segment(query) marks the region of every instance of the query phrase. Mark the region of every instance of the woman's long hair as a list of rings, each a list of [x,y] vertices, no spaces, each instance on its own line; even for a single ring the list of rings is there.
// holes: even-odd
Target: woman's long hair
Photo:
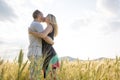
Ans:
[[[50,24],[51,24],[54,29],[54,37],[56,37],[58,33],[58,27],[57,23],[56,18],[54,15],[50,14],[47,15],[47,16],[49,19]]]

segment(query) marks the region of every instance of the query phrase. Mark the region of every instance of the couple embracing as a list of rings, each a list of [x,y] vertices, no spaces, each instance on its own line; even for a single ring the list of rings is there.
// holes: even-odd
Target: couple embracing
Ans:
[[[59,66],[59,60],[56,52],[52,45],[54,44],[54,37],[56,37],[58,32],[58,28],[56,20],[56,18],[53,14],[49,14],[45,17],[43,17],[43,13],[41,11],[37,10],[36,9],[33,13],[33,19],[34,19],[30,26],[28,30],[29,32],[29,42],[30,44],[28,50],[28,55],[27,55],[29,60],[30,60],[31,63],[32,61],[32,57],[34,57],[34,60],[37,61],[42,57],[43,59],[44,57],[42,68],[44,75],[44,79],[45,79],[48,73],[51,72],[52,72],[54,76],[51,75],[51,77],[55,80],[56,80],[56,70]],[[34,80],[33,76],[34,70],[34,68],[31,68],[30,71],[30,80]],[[47,25],[47,26],[44,30],[42,25],[41,22],[45,22]],[[51,68],[53,69],[48,69]]]

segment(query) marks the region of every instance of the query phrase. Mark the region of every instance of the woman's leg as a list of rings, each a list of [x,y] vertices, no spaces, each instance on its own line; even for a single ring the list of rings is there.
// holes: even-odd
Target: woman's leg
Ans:
[[[53,67],[51,73],[51,77],[53,80],[57,80],[56,68],[57,67]]]

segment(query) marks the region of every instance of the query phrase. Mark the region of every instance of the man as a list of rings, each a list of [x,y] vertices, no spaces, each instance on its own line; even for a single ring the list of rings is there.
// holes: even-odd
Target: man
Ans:
[[[29,41],[30,45],[29,43],[28,55],[27,55],[30,61],[32,62],[33,57],[35,61],[38,61],[39,59],[42,55],[42,38],[39,37],[39,38],[35,36],[34,36],[31,34],[29,34]],[[43,30],[43,26],[39,23],[42,22],[43,22],[44,19],[43,16],[42,12],[38,11],[40,10],[35,10],[33,13],[33,17],[34,21],[31,23],[30,28],[31,31],[40,32],[44,31]],[[44,37],[43,39],[50,44],[53,44],[54,43],[51,38],[47,36],[48,37]],[[33,80],[34,69],[32,67],[30,70],[30,80]],[[43,37],[42,35],[41,37]]]

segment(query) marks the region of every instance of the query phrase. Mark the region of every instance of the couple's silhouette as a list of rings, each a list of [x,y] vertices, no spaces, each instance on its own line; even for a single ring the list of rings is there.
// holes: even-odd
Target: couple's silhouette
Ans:
[[[37,10],[36,9],[33,13],[33,19],[34,19],[30,26],[28,30],[29,32],[29,42],[30,42],[28,50],[28,58],[30,61],[31,63],[32,61],[32,57],[34,57],[34,60],[37,61],[42,57],[44,59],[43,62],[42,69],[44,74],[43,74],[44,76],[44,80],[49,72],[53,73],[51,75],[52,79],[53,78],[56,80],[56,70],[59,66],[59,60],[56,52],[52,45],[54,44],[53,39],[54,41],[54,37],[56,37],[58,32],[58,28],[56,20],[56,18],[53,14],[49,14],[45,17],[43,17],[43,13],[41,11]],[[30,80],[34,80],[34,77],[36,76],[33,76],[34,72],[34,68],[31,68],[30,71]],[[42,25],[41,22],[45,22],[47,25],[46,29],[44,30]]]

